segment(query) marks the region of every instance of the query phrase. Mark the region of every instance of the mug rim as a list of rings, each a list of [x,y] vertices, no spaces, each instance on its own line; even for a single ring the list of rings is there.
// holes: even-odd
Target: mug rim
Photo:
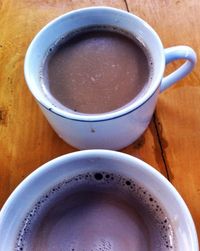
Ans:
[[[172,197],[174,197],[178,205],[180,205],[183,216],[187,218],[187,227],[190,233],[190,240],[192,245],[190,250],[198,251],[198,242],[196,229],[190,212],[182,197],[180,195],[175,188],[161,173],[145,162],[133,156],[127,155],[129,154],[109,150],[97,149],[89,150],[79,151],[71,153],[66,154],[51,160],[42,165],[27,176],[15,189],[8,198],[2,208],[0,212],[0,231],[5,232],[4,235],[8,235],[2,227],[5,223],[6,218],[10,219],[8,213],[15,207],[16,209],[16,202],[27,189],[31,190],[31,186],[34,186],[34,180],[41,180],[50,170],[54,175],[56,170],[64,163],[67,165],[71,161],[81,160],[95,158],[100,158],[110,160],[121,161],[121,163],[130,163],[130,165],[135,165],[137,170],[141,170],[140,173],[146,172],[148,176],[154,177],[161,182],[165,188],[167,188]],[[52,185],[56,185],[56,181],[52,175],[51,177]],[[33,199],[29,202],[29,206],[33,203]],[[57,176],[60,177],[59,172],[57,172]],[[41,196],[41,193],[37,197]],[[12,214],[14,213],[12,210]],[[15,239],[13,236],[13,240]],[[35,189],[38,190],[38,188]],[[37,191],[34,192],[37,193]]]
[[[89,121],[97,122],[115,119],[116,118],[121,117],[134,111],[138,109],[148,101],[156,92],[160,86],[161,81],[163,76],[165,65],[164,49],[161,41],[158,35],[152,27],[145,21],[141,18],[133,14],[123,10],[111,7],[103,6],[96,6],[94,7],[87,7],[79,9],[73,10],[64,14],[59,16],[48,23],[36,34],[28,48],[25,56],[24,67],[24,73],[26,82],[30,91],[37,101],[41,105],[46,109],[55,114],[61,117],[66,119],[84,122],[91,122]],[[43,33],[58,22],[63,19],[70,18],[70,16],[76,15],[83,12],[87,12],[89,11],[108,11],[118,13],[120,14],[136,20],[140,23],[153,34],[155,40],[160,51],[160,67],[154,81],[156,83],[153,85],[150,83],[149,87],[145,90],[143,95],[137,98],[131,103],[124,106],[116,110],[111,111],[104,113],[95,114],[77,113],[73,113],[65,109],[54,106],[45,96],[42,99],[38,93],[39,91],[32,87],[35,85],[34,81],[30,76],[29,63],[30,65],[32,50],[34,49],[34,45]]]

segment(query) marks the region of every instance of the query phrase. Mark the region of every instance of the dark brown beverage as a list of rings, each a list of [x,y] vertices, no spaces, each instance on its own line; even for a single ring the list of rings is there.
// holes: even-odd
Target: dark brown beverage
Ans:
[[[56,106],[63,106],[76,112],[93,114],[98,113],[106,113],[118,109],[132,101],[145,87],[149,81],[151,73],[151,64],[146,50],[141,43],[126,32],[110,27],[90,27],[71,33],[52,48],[45,61],[42,74],[43,76],[43,88],[48,97],[53,101]]]
[[[35,202],[31,211],[27,213],[18,236],[15,249],[17,251],[59,251],[63,250],[68,251],[162,251],[176,250],[175,243],[175,238],[172,225],[167,215],[157,200],[146,189],[130,179],[117,174],[105,172],[99,173],[86,173],[73,177],[69,180],[64,180],[54,187]]]

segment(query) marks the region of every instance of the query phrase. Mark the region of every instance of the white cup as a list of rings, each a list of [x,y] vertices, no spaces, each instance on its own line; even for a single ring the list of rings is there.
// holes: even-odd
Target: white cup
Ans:
[[[91,7],[73,11],[59,17],[48,24],[39,32],[33,40],[28,49],[25,60],[25,77],[29,88],[50,124],[61,138],[73,146],[80,149],[85,149],[100,148],[117,150],[127,146],[136,140],[146,129],[150,121],[156,105],[158,94],[189,73],[194,67],[196,60],[196,54],[190,47],[184,46],[178,46],[164,49],[159,37],[156,33],[147,23],[137,16],[121,10],[108,7]],[[93,115],[89,114],[79,114],[55,106],[45,95],[41,88],[40,77],[41,66],[45,56],[52,45],[62,37],[75,30],[92,25],[107,25],[114,26],[127,31],[132,34],[145,44],[151,56],[154,67],[151,83],[145,92],[128,105],[111,112]],[[163,77],[165,65],[177,59],[185,59],[185,63],[170,75]]]
[[[8,199],[0,212],[0,234],[1,238],[0,243],[0,251],[15,251],[16,240],[23,221],[27,215],[39,199],[55,186],[64,180],[65,182],[78,175],[90,172],[94,173],[98,172],[108,172],[126,177],[140,184],[140,186],[145,188],[159,203],[165,211],[172,225],[175,237],[176,251],[198,251],[198,243],[197,236],[194,224],[188,208],[179,194],[167,179],[152,167],[140,160],[136,158],[123,153],[116,152],[108,150],[86,150],[65,155],[57,158],[45,164],[36,170],[25,179],[15,190]]]

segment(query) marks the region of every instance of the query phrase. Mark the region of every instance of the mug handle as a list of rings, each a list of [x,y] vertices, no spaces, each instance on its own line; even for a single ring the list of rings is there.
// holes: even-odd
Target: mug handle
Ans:
[[[176,70],[167,76],[162,79],[160,87],[160,92],[162,92],[172,85],[177,81],[181,79],[191,72],[195,65],[197,60],[196,54],[192,48],[187,46],[175,46],[173,47],[172,47],[164,49],[166,65],[171,62],[175,60],[181,59],[185,59],[186,61],[185,63]]]

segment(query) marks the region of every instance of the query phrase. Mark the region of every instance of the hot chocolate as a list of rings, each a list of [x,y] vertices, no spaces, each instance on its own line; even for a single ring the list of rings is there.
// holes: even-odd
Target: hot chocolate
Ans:
[[[110,250],[117,251],[160,251],[175,250],[175,238],[173,228],[169,219],[159,202],[147,190],[128,178],[116,174],[105,172],[99,173],[86,173],[73,177],[69,180],[63,181],[46,193],[37,201],[24,220],[16,242],[16,251],[56,251],[60,250],[71,251],[106,251]]]
[[[152,64],[145,46],[130,34],[126,32],[112,27],[96,26],[82,29],[69,34],[56,43],[49,51],[42,69],[42,85],[47,97],[56,105],[65,109],[67,108],[75,112],[90,114],[106,113],[124,106],[136,98],[136,97],[147,86],[151,76],[151,72]]]

